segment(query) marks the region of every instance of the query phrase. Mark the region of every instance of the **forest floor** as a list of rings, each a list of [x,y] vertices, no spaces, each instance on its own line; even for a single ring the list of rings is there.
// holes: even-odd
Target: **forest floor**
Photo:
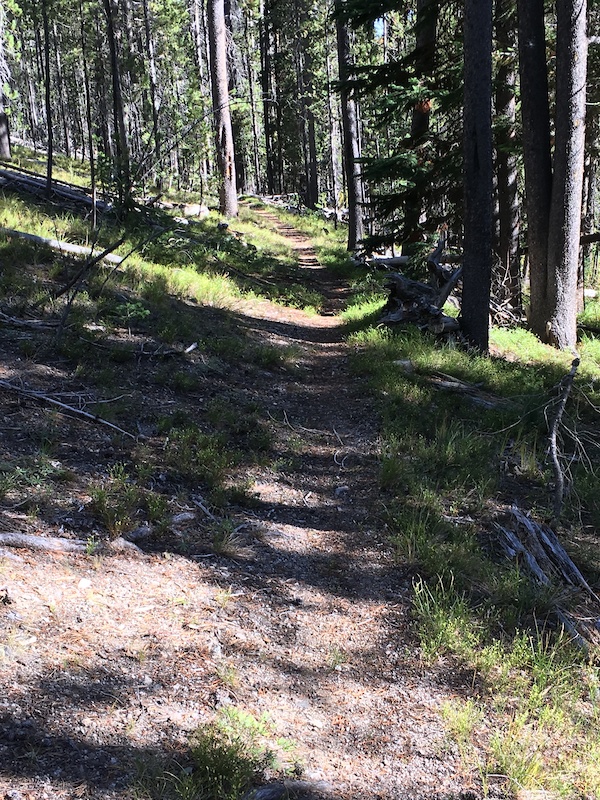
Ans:
[[[75,554],[5,548],[0,554],[0,797],[23,800],[135,798],[141,766],[152,756],[187,763],[189,736],[221,713],[260,721],[261,733],[277,752],[287,774],[289,796],[327,797],[339,800],[415,800],[482,797],[480,776],[469,771],[444,726],[443,707],[470,692],[473,677],[440,660],[433,668],[422,663],[410,615],[412,574],[395,561],[378,509],[378,422],[366,386],[352,373],[350,353],[338,315],[345,289],[320,267],[309,241],[264,211],[265,220],[293,240],[301,268],[330,298],[325,313],[315,316],[262,301],[242,301],[232,315],[250,340],[295,352],[293,369],[256,369],[241,362],[209,378],[185,402],[201,408],[208,400],[228,408],[251,403],[269,423],[273,441],[268,461],[247,468],[245,476],[256,503],[234,511],[229,555],[218,555],[200,545],[214,514],[198,494],[193,504],[172,491],[170,537],[190,543],[186,552],[150,538],[133,546],[120,539],[110,548]],[[70,478],[38,501],[32,489],[28,502],[3,500],[0,530],[93,541],[96,533],[89,489],[91,478],[128,459],[133,446],[104,428],[51,411],[37,403],[4,392],[0,397],[3,469],[40,447],[40,431],[51,432],[50,462],[69,469]],[[23,357],[22,333],[5,330],[1,346],[0,377],[74,399],[86,391],[85,381],[58,357],[31,360]],[[146,407],[175,409],[177,397],[145,379],[153,365],[141,360],[125,366],[137,415],[129,423],[143,432]],[[217,311],[197,309],[216,327],[221,323]]]

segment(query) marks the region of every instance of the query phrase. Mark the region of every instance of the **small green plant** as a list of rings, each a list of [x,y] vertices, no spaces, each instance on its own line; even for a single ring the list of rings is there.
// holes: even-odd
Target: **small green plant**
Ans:
[[[139,783],[142,793],[156,800],[238,800],[255,786],[264,780],[265,771],[278,768],[270,744],[271,731],[264,719],[257,719],[248,713],[236,708],[228,708],[219,714],[213,723],[201,728],[190,739],[190,763],[186,766],[173,764],[165,768],[147,762],[143,764]]]
[[[490,756],[486,770],[488,774],[497,774],[507,777],[512,789],[539,789],[544,769],[544,764],[539,745],[539,732],[528,723],[525,715],[517,715],[509,724],[506,730],[495,730],[490,741]]]
[[[128,302],[116,305],[114,311],[117,317],[121,319],[129,328],[133,322],[139,322],[149,317],[151,312],[139,301],[128,301]]]
[[[172,431],[166,443],[163,455],[163,463],[186,480],[195,483],[201,482],[211,488],[223,482],[227,469],[235,463],[236,453],[227,449],[224,437],[218,434],[204,433],[195,426],[191,426]]]
[[[344,650],[337,647],[333,647],[330,651],[328,655],[328,664],[330,668],[334,670],[344,664],[348,661],[348,655]]]
[[[251,558],[253,554],[252,548],[245,545],[243,540],[239,533],[239,528],[236,528],[232,522],[228,520],[222,520],[215,524],[213,528],[212,541],[212,547],[214,552],[218,555],[234,559],[242,559]]]
[[[98,548],[100,543],[98,539],[93,535],[92,535],[87,538],[86,543],[86,555],[91,556],[95,554]]]

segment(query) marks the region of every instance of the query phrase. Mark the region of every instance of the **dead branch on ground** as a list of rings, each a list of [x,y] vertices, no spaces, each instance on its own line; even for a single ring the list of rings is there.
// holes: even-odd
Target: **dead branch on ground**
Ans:
[[[67,413],[110,428],[120,434],[135,440],[135,436],[129,432],[98,416],[66,404],[59,401],[40,392],[16,386],[7,381],[0,380],[0,388],[13,392],[27,398],[55,406]]]

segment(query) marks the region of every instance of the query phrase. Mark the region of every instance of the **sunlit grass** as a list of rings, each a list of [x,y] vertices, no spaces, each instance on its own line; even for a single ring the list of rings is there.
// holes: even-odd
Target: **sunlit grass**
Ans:
[[[457,747],[466,770],[481,774],[484,785],[501,779],[508,791],[543,790],[562,797],[600,796],[597,725],[600,671],[558,631],[552,632],[545,624],[557,602],[568,603],[558,587],[536,587],[516,564],[498,562],[490,552],[497,508],[514,503],[543,519],[550,517],[552,474],[547,458],[549,424],[562,377],[569,371],[573,357],[541,344],[531,333],[521,330],[492,330],[492,355],[484,357],[410,328],[391,331],[371,324],[368,299],[352,318],[353,370],[368,382],[382,423],[380,484],[382,512],[398,564],[421,576],[415,580],[413,608],[423,661],[431,668],[465,671],[473,677],[465,702],[444,709],[449,744]],[[569,474],[574,489],[566,498],[561,537],[566,545],[581,531],[582,518],[589,522],[598,515],[597,476],[600,465],[597,430],[600,349],[595,339],[586,335],[580,343],[581,363],[564,420],[574,433],[560,441],[568,453],[576,440],[583,449]],[[581,564],[591,576],[597,573],[600,559],[592,553]]]

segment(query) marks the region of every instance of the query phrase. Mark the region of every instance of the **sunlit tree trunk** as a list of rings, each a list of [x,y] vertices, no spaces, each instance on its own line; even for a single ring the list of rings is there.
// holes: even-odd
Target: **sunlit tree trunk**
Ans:
[[[549,101],[543,0],[519,0],[519,44],[525,178],[527,202],[530,275],[530,326],[541,340],[563,349],[575,349],[576,343],[577,284],[585,137],[585,106],[587,69],[586,0],[557,0],[556,85],[556,108],[554,162],[551,157]]]
[[[562,349],[575,349],[577,341],[576,324],[577,302],[577,275],[579,258],[585,138],[587,58],[587,36],[586,29],[587,7],[586,0],[557,0],[556,95],[556,107],[561,110],[556,114],[554,164],[549,226],[548,259],[549,300],[547,327],[549,342]]]
[[[47,0],[42,0],[41,8],[44,39],[44,46],[43,50],[44,66],[45,105],[47,132],[47,159],[46,182],[46,196],[50,197],[52,189],[53,161],[53,120],[51,96],[50,53],[50,41],[48,9]]]
[[[113,0],[104,0],[104,6],[107,22],[108,43],[110,52],[110,59],[113,95],[113,114],[115,131],[117,178],[120,203],[128,208],[133,203],[130,170],[130,159],[122,93],[120,67],[117,49]]]
[[[216,140],[217,161],[220,181],[220,212],[227,217],[237,217],[238,209],[234,146],[229,100],[227,62],[226,27],[224,9],[224,0],[208,0],[208,23],[212,93]]]

